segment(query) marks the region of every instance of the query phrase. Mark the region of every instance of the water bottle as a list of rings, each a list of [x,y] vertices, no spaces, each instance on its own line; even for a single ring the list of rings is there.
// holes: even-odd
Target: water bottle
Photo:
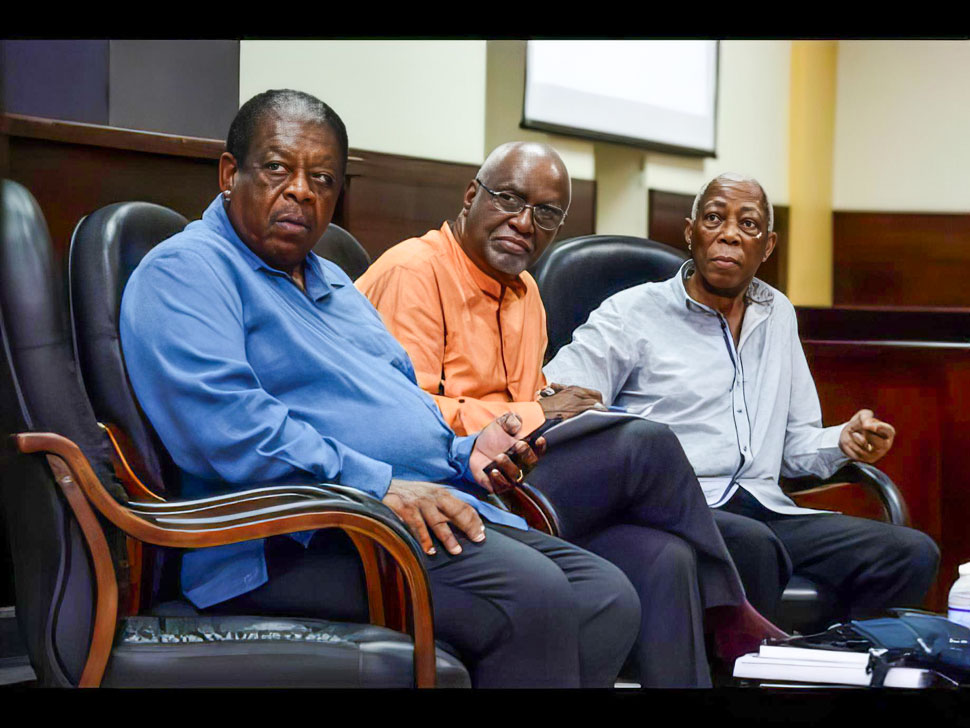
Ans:
[[[950,590],[948,601],[948,620],[970,627],[970,562],[958,566],[959,577]]]

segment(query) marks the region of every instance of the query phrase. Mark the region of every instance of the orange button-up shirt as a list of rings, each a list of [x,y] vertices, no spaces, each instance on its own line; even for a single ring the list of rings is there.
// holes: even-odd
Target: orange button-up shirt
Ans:
[[[439,229],[404,241],[385,251],[355,283],[380,312],[385,324],[411,357],[419,385],[433,396],[446,421],[460,436],[478,431],[496,417],[511,410],[523,419],[522,436],[537,428],[546,419],[535,395],[546,383],[541,367],[547,341],[545,313],[536,283],[526,271],[508,288],[481,271],[459,246],[447,222]]]

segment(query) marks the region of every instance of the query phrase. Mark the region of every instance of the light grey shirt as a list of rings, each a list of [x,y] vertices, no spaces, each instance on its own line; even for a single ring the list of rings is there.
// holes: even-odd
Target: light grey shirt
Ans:
[[[778,486],[779,473],[791,477],[807,475],[829,476],[849,460],[837,445],[842,426],[822,427],[818,395],[799,340],[794,305],[780,292],[755,278],[747,291],[748,300],[737,347],[724,316],[689,297],[683,282],[693,271],[693,261],[687,261],[677,275],[664,282],[642,284],[611,296],[574,332],[572,341],[543,369],[548,381],[599,389],[605,401],[669,426],[678,437],[712,507],[723,505],[741,486],[772,511],[783,513],[820,513],[796,506]]]

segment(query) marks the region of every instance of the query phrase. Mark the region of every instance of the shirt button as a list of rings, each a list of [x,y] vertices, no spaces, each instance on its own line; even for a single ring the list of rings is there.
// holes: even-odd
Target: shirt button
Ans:
[[[743,409],[737,409],[737,413],[743,413]]]

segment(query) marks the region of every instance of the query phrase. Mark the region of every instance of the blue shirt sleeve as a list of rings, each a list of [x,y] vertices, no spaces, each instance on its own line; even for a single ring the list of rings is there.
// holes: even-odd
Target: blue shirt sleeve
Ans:
[[[288,407],[263,389],[247,358],[242,301],[228,278],[232,271],[218,272],[202,255],[182,249],[151,257],[135,271],[124,293],[120,324],[122,346],[131,383],[143,409],[179,467],[202,478],[215,478],[235,484],[294,482],[294,471],[307,473],[306,481],[339,482],[382,499],[390,483],[392,468],[316,431],[307,423],[293,416]]]

